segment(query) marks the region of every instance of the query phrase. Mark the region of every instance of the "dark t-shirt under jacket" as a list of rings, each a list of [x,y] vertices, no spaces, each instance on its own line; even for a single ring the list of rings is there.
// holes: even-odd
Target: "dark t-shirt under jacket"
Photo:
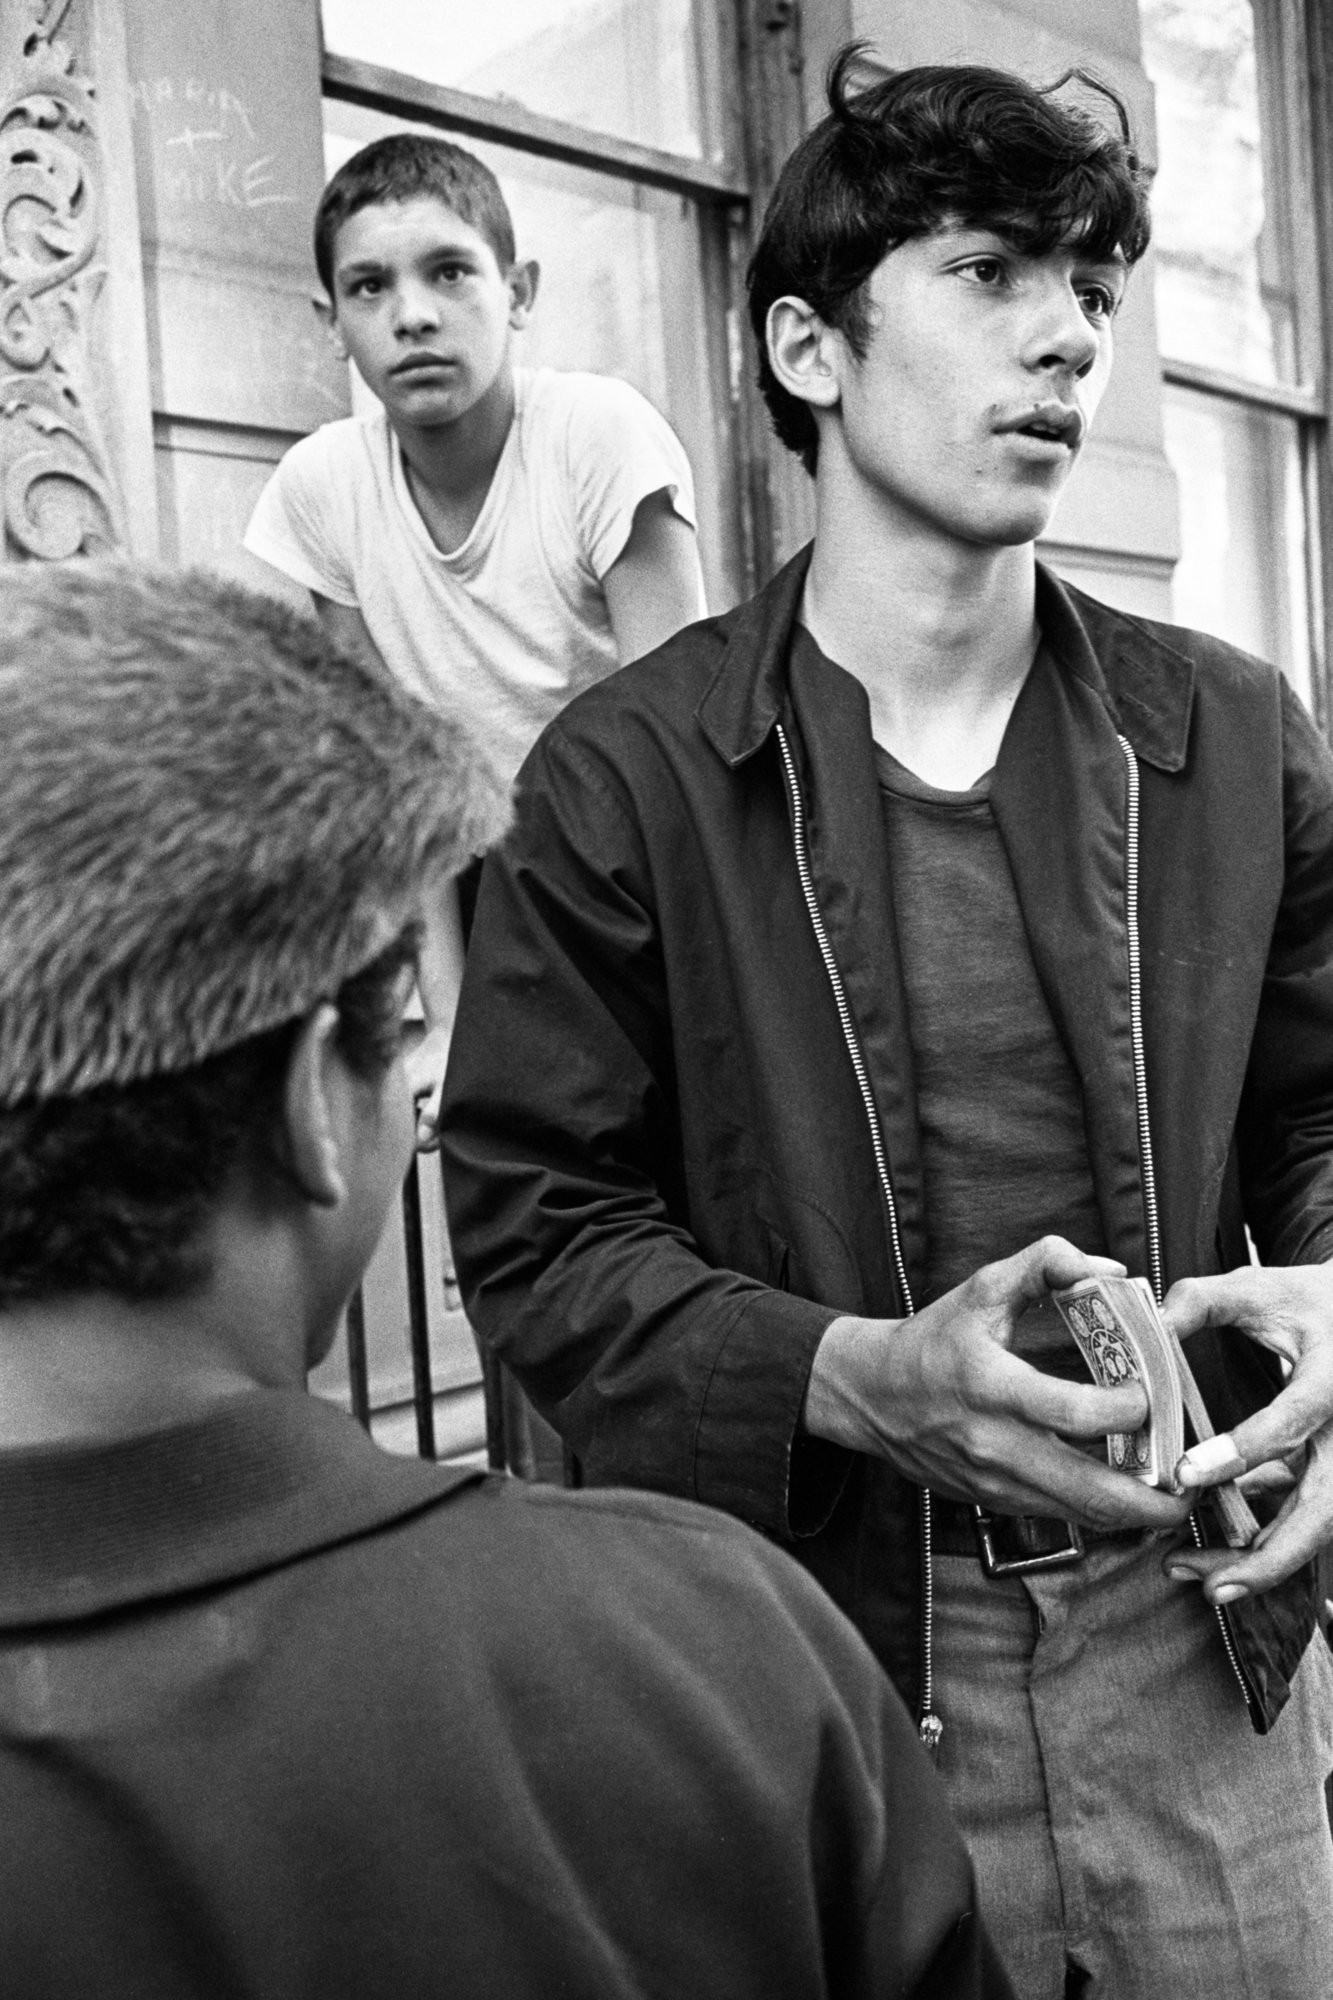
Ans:
[[[1080,1084],[1037,977],[1004,847],[989,802],[989,773],[967,791],[946,791],[929,784],[877,744],[875,754],[891,868],[892,898],[905,986],[921,1137],[928,1263],[925,1303],[940,1297],[982,1266],[1055,1232],[1091,1254],[1105,1253],[1104,1233],[1090,1171]],[[1049,1307],[1025,1314],[1015,1347],[1050,1372],[1086,1381],[1084,1363]]]

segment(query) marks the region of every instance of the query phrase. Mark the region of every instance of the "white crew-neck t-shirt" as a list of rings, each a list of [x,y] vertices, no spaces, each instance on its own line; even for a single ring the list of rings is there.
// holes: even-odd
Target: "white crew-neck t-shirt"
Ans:
[[[665,489],[675,512],[696,527],[691,469],[684,450],[667,423],[642,395],[619,379],[545,369],[515,371],[516,414],[481,511],[465,542],[448,555],[436,548],[411,494],[398,442],[382,410],[325,425],[289,450],[261,495],[244,537],[246,548],[310,590],[359,611],[386,664],[412,692],[459,720],[507,783],[542,729],[574,695],[616,669],[618,662],[601,581],[626,546],[639,502]]]

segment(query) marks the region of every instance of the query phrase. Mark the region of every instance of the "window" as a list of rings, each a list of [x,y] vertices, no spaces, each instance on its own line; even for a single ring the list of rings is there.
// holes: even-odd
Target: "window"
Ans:
[[[1215,633],[1278,664],[1309,704],[1322,707],[1322,610],[1317,553],[1316,466],[1327,440],[1309,67],[1300,0],[1141,0],[1145,65],[1156,88],[1159,170],[1153,198],[1159,343],[1163,357],[1165,445],[1180,486],[1182,552],[1172,585],[1179,621]]]
[[[727,608],[747,593],[752,580],[743,462],[736,279],[749,203],[735,166],[739,138],[723,112],[725,60],[732,47],[728,8],[709,0],[506,0],[501,8],[429,9],[412,0],[323,0],[326,147],[330,172],[361,145],[387,131],[421,125],[450,134],[477,152],[497,173],[513,211],[521,254],[536,256],[544,269],[537,310],[518,347],[521,362],[619,375],[641,390],[672,423],[692,460],[699,508],[700,543],[711,610]]]
[[[493,8],[429,7],[416,0],[390,0],[370,6],[362,0],[322,0],[326,48],[458,90],[696,160],[724,161],[727,151],[718,101],[718,11],[691,0],[508,0]]]

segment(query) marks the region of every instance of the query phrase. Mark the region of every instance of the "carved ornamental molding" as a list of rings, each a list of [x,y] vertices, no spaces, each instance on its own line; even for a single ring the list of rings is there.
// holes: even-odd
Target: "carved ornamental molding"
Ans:
[[[98,264],[100,164],[93,79],[79,73],[74,41],[59,38],[84,0],[0,0],[0,509],[3,515],[3,558],[54,560],[123,546],[121,513],[107,451],[96,417],[90,362],[91,323],[106,267]]]

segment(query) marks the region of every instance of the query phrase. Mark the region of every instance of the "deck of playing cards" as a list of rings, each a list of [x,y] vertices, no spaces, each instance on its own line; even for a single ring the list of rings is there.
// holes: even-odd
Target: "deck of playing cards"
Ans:
[[[1101,1387],[1117,1387],[1135,1379],[1144,1383],[1149,1405],[1148,1421],[1138,1432],[1109,1434],[1106,1445],[1109,1465],[1154,1486],[1174,1489],[1174,1468],[1186,1447],[1185,1420],[1187,1416],[1198,1442],[1215,1432],[1180,1343],[1161,1315],[1148,1282],[1141,1278],[1097,1277],[1051,1295],[1096,1382]],[[1247,1547],[1259,1531],[1259,1523],[1234,1481],[1207,1489],[1230,1547]]]

